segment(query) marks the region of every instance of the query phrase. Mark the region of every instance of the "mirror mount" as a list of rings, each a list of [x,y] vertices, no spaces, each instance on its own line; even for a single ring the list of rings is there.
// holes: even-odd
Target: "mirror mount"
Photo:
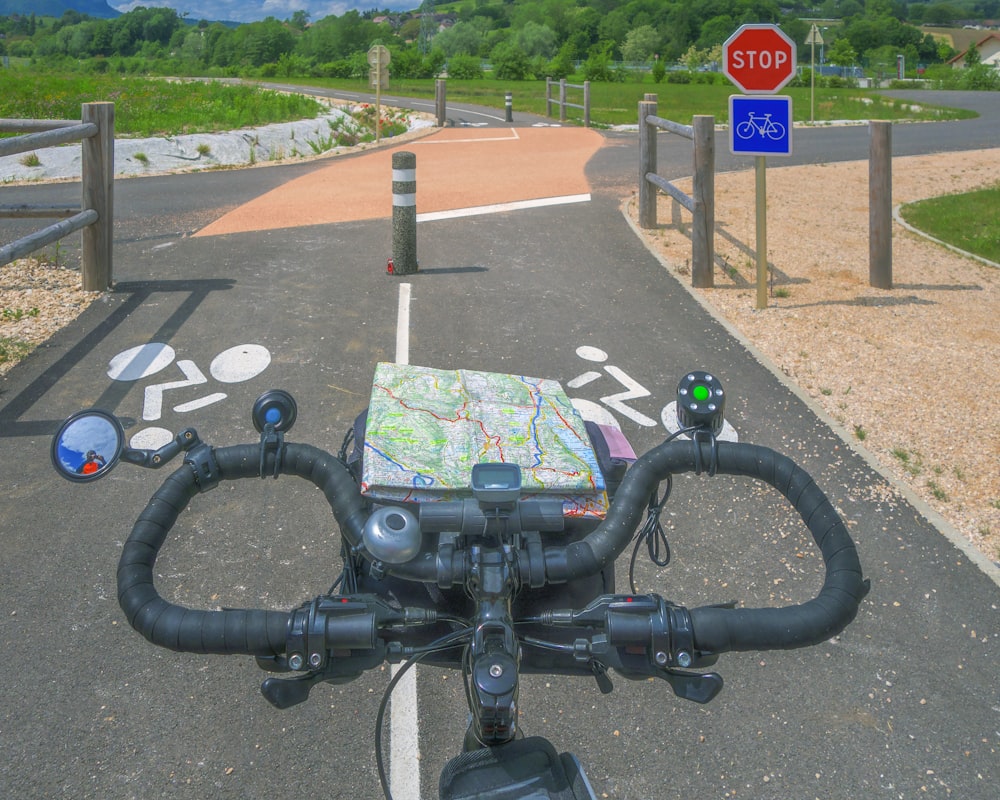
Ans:
[[[212,447],[202,442],[194,428],[187,428],[175,435],[172,441],[155,450],[130,448],[125,443],[125,434],[121,422],[113,415],[100,409],[88,409],[72,415],[60,427],[54,436],[51,447],[51,458],[56,471],[67,480],[78,483],[89,482],[104,477],[121,461],[145,468],[160,469],[182,452],[186,453],[185,461],[194,471],[199,486],[204,491],[218,484],[220,478]]]

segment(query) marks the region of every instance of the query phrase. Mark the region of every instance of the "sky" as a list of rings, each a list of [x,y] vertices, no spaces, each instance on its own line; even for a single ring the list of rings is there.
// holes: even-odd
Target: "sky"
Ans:
[[[159,6],[170,7],[182,14],[186,12],[191,19],[200,19],[245,22],[257,21],[272,16],[280,20],[289,19],[296,10],[308,11],[311,20],[315,21],[331,15],[340,16],[351,10],[364,11],[376,8],[382,9],[407,10],[419,7],[421,0],[326,0],[108,0],[109,5],[121,12],[126,12],[140,6],[149,8]]]

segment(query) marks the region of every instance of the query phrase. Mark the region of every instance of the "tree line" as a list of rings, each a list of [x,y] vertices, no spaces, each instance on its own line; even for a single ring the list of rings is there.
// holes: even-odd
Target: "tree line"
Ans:
[[[614,79],[613,62],[622,61],[650,65],[662,75],[665,65],[680,62],[693,66],[712,59],[723,41],[743,23],[777,23],[807,52],[804,42],[814,19],[823,19],[825,46],[835,63],[894,64],[897,54],[904,54],[908,65],[940,63],[956,54],[949,45],[922,32],[916,22],[949,23],[1000,16],[1000,0],[959,0],[953,3],[903,2],[899,0],[826,0],[821,4],[797,0],[694,0],[470,0],[433,4],[428,0],[414,12],[352,11],[311,21],[307,12],[297,11],[286,21],[273,18],[237,26],[189,20],[170,8],[137,8],[114,19],[94,19],[69,10],[59,19],[25,16],[0,18],[0,54],[30,59],[37,68],[165,72],[201,75],[359,77],[367,75],[366,51],[375,42],[390,47],[394,77],[434,77],[447,65],[450,77],[479,77],[484,59],[491,64],[494,76],[510,80],[571,75],[582,62],[590,79]]]

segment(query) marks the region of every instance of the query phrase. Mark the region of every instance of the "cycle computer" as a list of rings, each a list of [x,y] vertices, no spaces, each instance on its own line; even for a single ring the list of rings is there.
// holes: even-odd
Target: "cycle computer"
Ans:
[[[519,499],[522,485],[520,468],[516,463],[479,463],[472,466],[471,485],[474,498],[480,503],[493,506],[500,505],[512,505]]]

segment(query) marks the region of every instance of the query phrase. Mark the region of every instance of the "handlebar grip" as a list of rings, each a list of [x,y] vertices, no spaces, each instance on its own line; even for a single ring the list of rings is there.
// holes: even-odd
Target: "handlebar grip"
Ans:
[[[755,477],[772,485],[788,499],[805,523],[821,552],[825,566],[825,580],[816,598],[801,604],[781,608],[735,609],[712,607],[692,609],[692,624],[696,646],[710,652],[800,648],[821,643],[843,630],[856,615],[860,602],[868,593],[869,585],[863,578],[856,547],[840,517],[824,493],[806,472],[790,459],[764,447],[748,446],[727,452],[725,460],[720,449],[720,462],[725,461],[725,472]]]
[[[546,575],[551,565],[558,578],[571,578],[606,565],[626,546],[639,522],[642,504],[660,481],[673,474],[698,470],[711,463],[717,473],[752,477],[770,484],[788,499],[807,526],[822,554],[826,570],[824,583],[817,597],[805,603],[781,608],[741,609],[710,607],[691,610],[695,644],[703,652],[720,653],[735,650],[787,649],[813,645],[836,635],[850,623],[868,589],[853,540],[833,506],[808,474],[790,459],[766,447],[742,443],[674,442],[664,443],[640,458],[627,474],[604,523],[581,541],[561,552],[547,551]]]
[[[261,610],[228,610],[214,611],[189,609],[169,602],[159,595],[154,585],[152,569],[160,549],[180,513],[199,490],[192,468],[185,466],[173,473],[154,494],[138,519],[123,549],[117,575],[119,602],[131,625],[152,643],[176,651],[219,654],[277,655],[284,652],[289,613]]]
[[[160,596],[154,585],[153,566],[167,535],[190,499],[201,491],[193,469],[186,464],[169,476],[154,494],[136,522],[124,546],[117,573],[119,603],[131,625],[152,643],[177,651],[210,654],[280,655],[285,652],[290,613],[245,609],[228,609],[219,611],[195,610],[171,603]],[[344,532],[353,531],[359,540],[364,520],[364,504],[350,475],[341,463],[325,452],[307,445],[288,444],[285,448],[280,466],[282,473],[298,475],[311,481],[325,493]],[[242,445],[213,451],[223,480],[258,476],[260,468],[260,446]],[[274,453],[268,455],[269,466],[273,467]]]

